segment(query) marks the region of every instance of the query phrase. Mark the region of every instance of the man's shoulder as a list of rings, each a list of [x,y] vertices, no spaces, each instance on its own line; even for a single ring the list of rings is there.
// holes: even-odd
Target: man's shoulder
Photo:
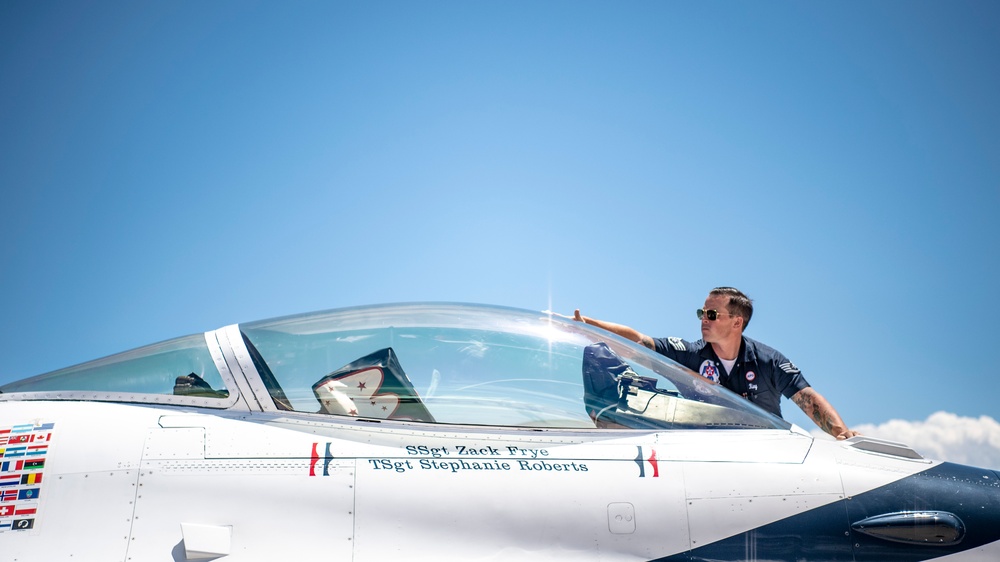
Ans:
[[[745,336],[742,338],[746,341],[748,349],[753,349],[758,356],[764,355],[762,356],[784,355],[781,352],[772,347],[757,340]]]
[[[799,369],[782,353],[774,348],[748,337],[744,336],[748,350],[752,351],[758,362],[772,363],[779,368],[789,374],[795,374],[799,373]]]

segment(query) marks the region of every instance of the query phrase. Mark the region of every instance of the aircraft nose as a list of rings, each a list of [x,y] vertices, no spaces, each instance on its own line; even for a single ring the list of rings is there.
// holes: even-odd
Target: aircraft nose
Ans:
[[[969,551],[1000,540],[1000,475],[997,471],[949,463],[943,463],[928,470],[858,496],[847,502],[856,560],[916,560]]]

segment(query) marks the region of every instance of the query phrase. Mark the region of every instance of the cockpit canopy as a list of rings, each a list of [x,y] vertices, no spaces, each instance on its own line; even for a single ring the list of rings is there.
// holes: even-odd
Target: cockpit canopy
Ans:
[[[600,329],[549,314],[489,306],[450,304],[408,304],[350,308],[230,326],[228,339],[219,335],[223,330],[173,340],[0,386],[0,400],[90,400],[150,403],[226,409],[255,401],[240,402],[240,388],[260,389],[262,409],[324,416],[406,421],[418,423],[577,429],[610,428],[661,429],[787,429],[791,425],[663,357]]]

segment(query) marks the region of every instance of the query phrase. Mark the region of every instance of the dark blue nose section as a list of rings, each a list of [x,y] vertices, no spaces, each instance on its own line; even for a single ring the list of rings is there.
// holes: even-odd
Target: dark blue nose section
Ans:
[[[856,561],[898,561],[923,560],[969,550],[1000,540],[1000,475],[996,471],[948,463],[944,463],[931,469],[847,500],[846,504]]]
[[[737,560],[792,560],[862,562],[916,562],[959,553],[959,560],[984,560],[981,553],[969,552],[969,558],[962,558],[960,554],[1000,540],[1000,474],[995,471],[948,463],[944,463],[925,471],[858,495],[715,542],[659,561],[711,562]],[[748,554],[748,545],[752,545],[752,556]]]

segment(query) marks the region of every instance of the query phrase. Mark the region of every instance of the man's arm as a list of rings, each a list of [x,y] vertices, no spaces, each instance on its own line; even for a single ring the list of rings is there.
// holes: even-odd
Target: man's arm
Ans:
[[[819,393],[810,386],[792,395],[791,400],[798,406],[822,429],[839,440],[846,439],[860,434],[848,428],[832,405]]]
[[[593,325],[616,334],[630,340],[641,344],[651,349],[655,350],[655,344],[652,338],[630,327],[610,322],[603,321],[588,317],[582,316],[579,309],[574,310],[574,320]]]

